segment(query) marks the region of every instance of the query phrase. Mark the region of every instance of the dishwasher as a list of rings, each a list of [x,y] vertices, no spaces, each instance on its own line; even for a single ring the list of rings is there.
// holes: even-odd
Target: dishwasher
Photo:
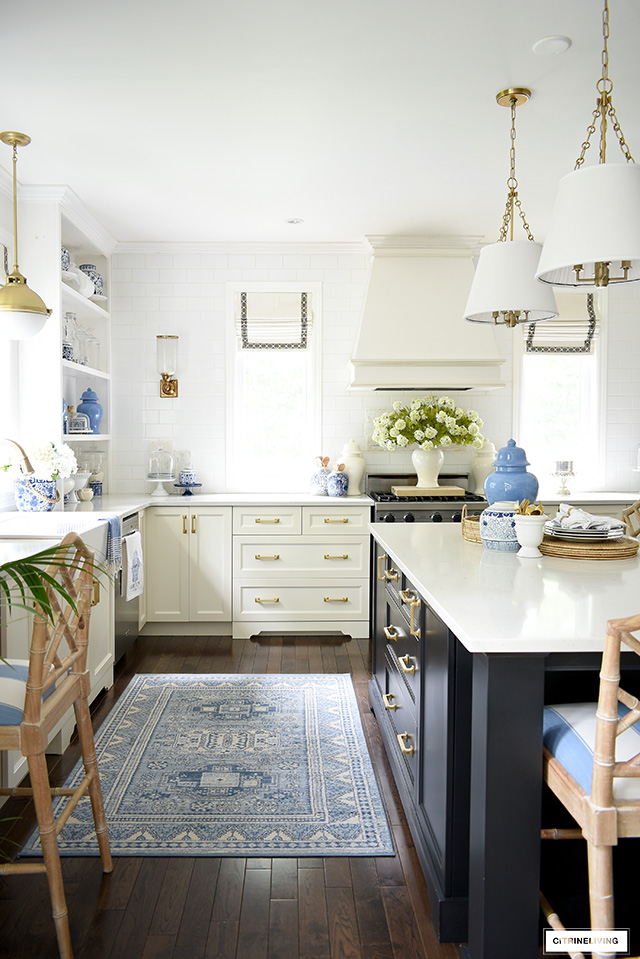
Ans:
[[[126,601],[123,569],[118,574],[115,586],[115,663],[134,645],[139,631],[139,620],[140,598],[136,597]],[[121,529],[121,534],[123,541],[128,534],[139,530],[139,513],[132,513],[123,517]]]

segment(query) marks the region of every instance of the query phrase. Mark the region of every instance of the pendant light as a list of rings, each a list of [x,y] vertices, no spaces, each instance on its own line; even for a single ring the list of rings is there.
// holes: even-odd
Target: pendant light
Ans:
[[[608,74],[609,7],[605,0],[603,15],[603,35],[602,74],[597,83],[597,100],[580,155],[573,171],[560,180],[555,206],[536,275],[545,283],[569,287],[604,287],[610,284],[628,282],[640,279],[640,167],[635,164],[621,128],[611,98],[613,86]],[[608,120],[616,135],[626,163],[606,163],[606,139]],[[599,164],[587,168],[583,166],[592,135],[600,122]]]
[[[481,251],[464,315],[468,321],[504,325],[512,328],[521,323],[533,323],[550,319],[558,314],[552,289],[539,282],[535,276],[542,245],[535,242],[519,197],[515,166],[516,108],[529,100],[531,93],[527,88],[510,88],[499,92],[496,96],[497,103],[511,109],[511,126],[510,171],[507,183],[507,200],[498,242],[485,246]],[[513,241],[515,209],[516,207],[528,240]]]
[[[0,132],[0,140],[13,148],[13,221],[14,243],[14,264],[12,272],[7,275],[4,287],[0,288],[0,334],[11,339],[25,339],[38,333],[43,327],[52,311],[47,308],[41,298],[27,286],[26,278],[20,273],[18,266],[17,194],[17,179],[16,174],[18,146],[27,146],[30,142],[30,137],[24,134],[10,131]]]

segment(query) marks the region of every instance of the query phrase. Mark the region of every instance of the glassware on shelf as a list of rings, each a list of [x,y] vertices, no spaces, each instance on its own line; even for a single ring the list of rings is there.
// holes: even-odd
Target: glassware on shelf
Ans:
[[[85,345],[86,353],[87,365],[94,369],[100,369],[100,342],[93,329],[89,328],[87,330],[87,337]]]
[[[71,312],[65,312],[63,319],[62,360],[76,361],[77,355],[77,342],[75,332],[76,318],[76,314]]]
[[[157,448],[151,452],[148,462],[148,466],[147,479],[152,482],[156,482],[157,486],[151,493],[152,496],[167,496],[169,495],[162,483],[175,480],[174,457],[169,451],[164,449],[160,443]]]

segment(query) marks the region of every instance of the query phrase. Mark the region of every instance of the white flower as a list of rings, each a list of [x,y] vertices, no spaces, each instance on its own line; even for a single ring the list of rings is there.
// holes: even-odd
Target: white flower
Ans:
[[[425,450],[431,450],[434,448],[434,444],[429,440],[427,439],[422,444],[421,442],[420,447]]]
[[[397,438],[400,432],[397,426],[393,426],[389,431],[389,433],[390,437]]]
[[[445,423],[446,419],[447,419],[447,415],[444,409],[440,409],[436,414],[436,421],[440,423]]]
[[[400,431],[406,428],[406,421],[401,418],[396,421],[395,428],[396,429]]]
[[[71,447],[63,443],[58,447],[52,442],[34,450],[31,458],[33,463],[35,474],[38,478],[47,479],[67,478],[73,473],[77,472],[77,460]]]
[[[478,436],[472,442],[471,446],[476,449],[482,449],[484,442],[484,436]]]
[[[453,432],[457,425],[455,418],[448,415],[445,419],[445,424],[450,431]]]
[[[421,442],[425,438],[425,434],[422,430],[418,429],[417,429],[414,434],[415,439],[417,442]]]
[[[397,443],[399,447],[405,447],[409,445],[409,441],[406,436],[400,434],[397,439]]]
[[[479,434],[479,427],[477,423],[473,422],[469,424],[468,430],[469,434],[475,437]]]
[[[421,418],[421,416],[419,410],[413,409],[412,410],[410,414],[410,418],[411,422],[415,423],[419,423]]]
[[[402,409],[402,403],[399,401],[394,401],[392,405],[393,409],[397,412]]]
[[[393,450],[396,448],[396,443],[392,440],[388,440],[386,444],[388,450]]]
[[[429,439],[434,439],[437,435],[437,431],[433,426],[428,426],[424,431],[425,436]]]
[[[441,446],[446,447],[451,446],[452,442],[451,437],[450,437],[446,435],[441,438],[440,443]]]

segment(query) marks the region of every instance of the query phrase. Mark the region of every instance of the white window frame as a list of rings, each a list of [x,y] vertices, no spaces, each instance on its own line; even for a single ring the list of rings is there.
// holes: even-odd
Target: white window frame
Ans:
[[[233,471],[233,450],[234,410],[236,394],[236,358],[237,354],[236,331],[236,293],[269,293],[274,292],[307,293],[311,294],[311,308],[313,312],[313,319],[311,339],[311,362],[313,381],[310,393],[311,398],[310,431],[309,439],[311,448],[320,450],[322,431],[322,284],[318,282],[296,281],[253,281],[227,283],[226,331],[227,379],[228,384],[226,412],[225,474],[226,491],[239,490]],[[313,461],[309,462],[309,476],[313,471]]]
[[[606,440],[607,373],[608,367],[607,359],[608,347],[608,291],[602,290],[597,293],[597,310],[600,318],[595,357],[596,361],[596,374],[598,395],[597,402],[598,414],[597,459],[590,488],[593,492],[605,489]],[[512,398],[513,418],[513,428],[512,433],[517,443],[520,432],[522,405],[523,360],[525,353],[526,327],[524,331],[519,328],[514,330],[513,349],[513,394]],[[549,477],[537,476],[543,489],[550,481]],[[585,316],[585,329],[587,321]]]

